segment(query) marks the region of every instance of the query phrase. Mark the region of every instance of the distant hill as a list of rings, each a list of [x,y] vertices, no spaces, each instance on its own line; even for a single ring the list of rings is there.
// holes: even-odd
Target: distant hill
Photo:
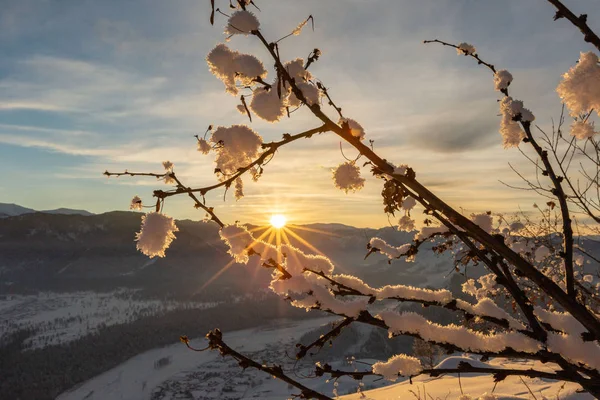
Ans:
[[[23,207],[15,204],[0,203],[0,217],[16,216],[24,214],[34,213],[37,211],[32,209]]]
[[[59,208],[57,209],[39,211],[42,213],[54,214],[73,215],[82,215],[87,216],[96,215],[86,210],[71,209],[65,208]]]
[[[267,289],[270,279],[269,269],[234,264],[222,271],[231,261],[227,248],[220,239],[217,224],[183,220],[177,221],[176,239],[166,253],[167,257],[149,259],[136,250],[135,233],[140,230],[141,212],[110,212],[97,215],[65,214],[31,212],[0,219],[0,293],[26,293],[52,290],[57,292],[76,290],[113,290],[118,287],[138,288],[149,293],[174,296],[210,298],[240,296],[248,293]],[[403,283],[415,286],[446,287],[450,284],[450,272],[453,266],[450,253],[438,257],[427,249],[431,244],[424,244],[415,263],[396,259],[389,265],[387,258],[379,254],[372,254],[366,259],[367,250],[366,245],[371,237],[377,236],[396,246],[410,242],[415,233],[401,232],[389,227],[379,229],[359,228],[338,224],[290,225],[294,235],[286,235],[292,244],[310,254],[321,252],[331,259],[339,273],[355,274],[374,286]],[[255,227],[257,237],[268,227]]]
[[[70,209],[66,208],[61,208],[50,210],[44,210],[40,211],[20,206],[16,204],[6,203],[0,203],[0,218],[3,218],[28,214],[37,213],[57,214],[72,215],[84,215],[89,216],[94,214],[85,210]]]

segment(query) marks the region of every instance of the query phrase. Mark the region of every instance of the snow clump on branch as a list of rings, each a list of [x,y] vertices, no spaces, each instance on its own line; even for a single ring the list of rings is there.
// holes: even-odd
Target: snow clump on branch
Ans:
[[[578,62],[575,66],[570,68],[568,72],[563,75],[563,79],[559,84],[556,90],[559,96],[567,107],[571,116],[576,117],[587,114],[593,109],[600,115],[600,70],[599,59],[597,55],[590,51],[586,53],[580,53],[580,58]]]
[[[199,139],[198,142],[197,147],[198,151],[202,153],[203,154],[208,154],[212,148],[208,142],[204,139]]]
[[[133,197],[130,204],[130,209],[133,210],[142,210],[143,205],[142,203],[142,199],[138,196],[137,195]]]
[[[465,42],[461,42],[457,47],[457,54],[460,55],[474,55],[476,52],[476,48],[472,45]]]
[[[236,86],[236,82],[246,86],[251,85],[254,79],[258,77],[265,78],[268,73],[259,59],[252,55],[239,53],[238,51],[232,51],[229,47],[224,44],[219,44],[210,51],[206,58],[210,72],[225,84],[227,92],[233,95],[238,95],[238,89]]]
[[[217,156],[215,160],[216,167],[224,175],[236,173],[238,169],[246,166],[253,161],[258,156],[262,141],[262,137],[246,125],[233,125],[229,127],[220,126],[216,129],[211,136],[210,140],[213,144],[217,145],[216,150]],[[221,179],[226,178],[223,175]]]
[[[308,82],[302,82],[295,84],[302,93],[307,104],[309,105],[318,104],[321,96],[321,92],[318,87]],[[288,105],[294,107],[301,105],[301,101],[300,101],[293,92],[289,94]]]
[[[304,60],[301,58],[297,58],[284,64],[284,69],[289,73],[290,77],[294,79],[296,83],[304,82],[312,79],[312,74],[304,68]]]
[[[403,231],[411,232],[411,231],[415,230],[415,221],[408,216],[407,215],[403,216],[399,219],[398,227],[398,230]]]
[[[426,226],[421,228],[420,232],[417,233],[414,238],[415,241],[420,241],[425,240],[431,237],[435,234],[439,234],[448,232],[448,228],[446,226],[440,225],[442,226]]]
[[[386,379],[392,381],[397,380],[398,376],[413,376],[419,374],[422,370],[422,366],[420,360],[414,357],[401,354],[399,354],[392,357],[385,362],[378,362],[372,365],[372,369],[375,374],[381,375]]]
[[[494,74],[494,78],[495,90],[498,91],[504,90],[508,88],[511,83],[513,79],[513,78],[512,74],[506,70],[499,70]]]
[[[165,250],[168,248],[175,237],[174,232],[178,231],[173,218],[167,216],[161,213],[155,212],[150,212],[142,217],[142,223],[140,232],[136,233],[137,249],[149,257],[152,258],[156,256],[161,257],[165,257]]]
[[[570,134],[576,138],[580,140],[584,140],[593,137],[597,132],[594,131],[594,127],[591,123],[582,121],[574,121],[572,125],[571,124],[571,129]]]
[[[387,242],[380,238],[375,237],[371,238],[369,243],[370,247],[379,250],[383,254],[387,255],[390,259],[394,258],[398,258],[406,254],[411,247],[411,244],[405,244],[398,247],[393,246],[388,244]]]
[[[532,122],[535,118],[531,111],[523,107],[522,101],[514,100],[509,96],[505,96],[500,102],[500,110],[502,118],[500,132],[504,140],[504,148],[517,147],[521,141],[525,137],[525,133],[514,119],[519,119],[525,122]]]
[[[352,119],[348,118],[341,118],[338,122],[339,126],[343,126],[346,122],[348,125],[351,133],[353,137],[357,137],[361,140],[363,140],[365,136],[365,131],[363,127],[356,121]]]
[[[356,191],[361,189],[364,187],[365,179],[360,176],[360,171],[359,167],[352,162],[346,162],[341,164],[333,170],[333,179],[336,187],[343,190],[347,193],[350,191]]]
[[[415,207],[417,203],[417,202],[412,196],[408,196],[402,200],[402,208],[407,211],[409,211]]]
[[[252,32],[259,29],[260,24],[256,16],[251,12],[244,10],[240,10],[235,12],[229,17],[227,25],[225,28],[225,34],[230,35],[242,34],[246,36]]]
[[[277,122],[284,116],[287,103],[286,97],[282,93],[280,98],[276,88],[272,87],[269,89],[265,87],[258,88],[254,91],[250,107],[254,113],[262,119],[269,122]]]
[[[515,332],[501,332],[493,334],[486,334],[469,329],[465,327],[452,324],[444,325],[433,323],[421,315],[411,312],[398,313],[394,311],[384,311],[375,317],[382,320],[388,325],[390,337],[403,334],[417,334],[424,340],[439,344],[446,343],[467,351],[478,352],[493,352],[497,353],[510,348],[514,350],[530,353],[537,353],[541,347],[539,342],[523,334]]]

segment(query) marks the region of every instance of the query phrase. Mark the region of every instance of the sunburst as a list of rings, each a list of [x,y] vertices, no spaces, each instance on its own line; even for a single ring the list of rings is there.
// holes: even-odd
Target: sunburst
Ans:
[[[313,228],[303,227],[293,224],[289,224],[287,216],[281,213],[272,213],[267,224],[247,229],[257,236],[252,244],[263,241],[279,248],[283,245],[293,245],[290,239],[294,239],[297,243],[309,249],[316,254],[323,255],[325,254],[300,235],[298,231],[306,231],[331,236],[339,236],[328,232]],[[197,292],[201,291],[211,284],[233,265],[234,259],[226,264],[223,268],[219,269],[212,277],[205,282]],[[280,263],[284,261],[281,252],[277,252],[276,261]]]
[[[270,223],[274,228],[279,229],[283,228],[286,224],[287,222],[287,218],[282,214],[273,214],[270,219]]]

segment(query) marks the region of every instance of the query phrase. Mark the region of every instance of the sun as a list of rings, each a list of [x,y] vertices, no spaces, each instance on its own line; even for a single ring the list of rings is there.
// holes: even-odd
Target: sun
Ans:
[[[273,227],[278,229],[283,228],[286,224],[287,220],[285,216],[281,214],[275,214],[271,216],[270,222]]]

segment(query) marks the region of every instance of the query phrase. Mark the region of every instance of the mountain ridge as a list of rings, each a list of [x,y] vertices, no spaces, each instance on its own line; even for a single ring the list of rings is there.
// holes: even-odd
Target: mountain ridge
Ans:
[[[13,203],[0,203],[0,218],[12,217],[17,216],[28,214],[39,213],[52,214],[75,215],[83,215],[90,216],[95,214],[90,212],[86,210],[78,209],[62,208],[43,210],[37,210],[26,207]]]

